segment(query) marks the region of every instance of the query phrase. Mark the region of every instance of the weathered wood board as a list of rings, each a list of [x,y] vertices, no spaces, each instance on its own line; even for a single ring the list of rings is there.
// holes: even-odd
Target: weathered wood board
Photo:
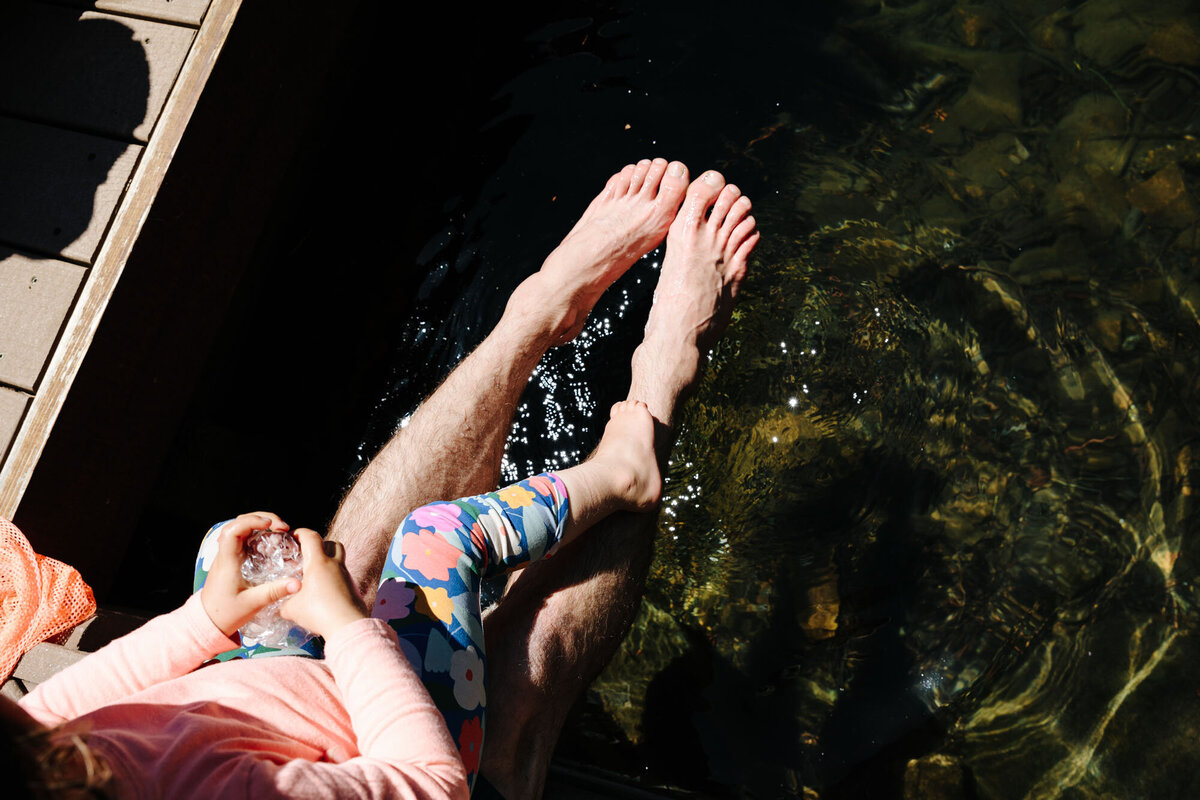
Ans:
[[[33,392],[63,323],[69,311],[87,270],[83,267],[51,259],[37,259],[21,254],[0,252],[0,382]]]
[[[85,263],[91,263],[140,153],[141,146],[39,124],[0,117],[0,224],[0,242],[20,249],[55,255]]]
[[[0,3],[0,77],[0,111],[13,116],[56,124],[126,140],[147,141],[196,34],[192,29],[153,21],[73,9],[25,1]]]
[[[0,387],[0,460],[5,457],[22,419],[30,398],[23,393]]]
[[[192,26],[199,26],[210,4],[210,0],[49,0],[49,2],[77,7],[83,9],[95,9],[120,14],[126,14]]]
[[[61,5],[45,6],[90,25],[98,19],[122,26],[121,31],[152,30],[149,43],[142,37],[143,58],[152,63],[155,38],[165,36],[176,44],[163,48],[183,63],[162,71],[149,63],[150,108],[161,108],[158,124],[143,123],[133,134],[150,137],[144,149],[129,138],[120,141],[32,121],[48,118],[31,113],[28,118],[0,117],[0,246],[92,265],[65,319],[28,408],[0,466],[0,515],[13,516],[137,238],[239,9],[241,0],[211,0],[198,29],[89,12],[82,15]],[[10,84],[9,76],[0,68],[0,83]],[[157,91],[165,92],[165,101],[153,99]]]

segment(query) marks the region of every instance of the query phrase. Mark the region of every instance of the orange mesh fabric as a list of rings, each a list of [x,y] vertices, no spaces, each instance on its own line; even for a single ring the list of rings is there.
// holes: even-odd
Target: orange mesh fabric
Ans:
[[[36,554],[20,530],[8,520],[0,518],[0,679],[7,679],[24,653],[38,643],[75,626],[95,613],[96,606],[91,589],[73,567],[53,559]]]

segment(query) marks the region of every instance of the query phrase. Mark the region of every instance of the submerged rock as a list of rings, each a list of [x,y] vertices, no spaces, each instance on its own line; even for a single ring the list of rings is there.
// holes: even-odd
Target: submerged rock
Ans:
[[[967,797],[963,767],[959,760],[951,756],[943,754],[934,754],[909,761],[904,773],[904,800],[963,800]]]
[[[1168,22],[1155,30],[1148,38],[1144,53],[1144,57],[1172,64],[1195,66],[1200,65],[1200,27],[1197,23],[1197,18],[1178,19]]]
[[[1196,204],[1186,185],[1183,174],[1178,165],[1173,163],[1165,167],[1129,191],[1129,201],[1143,212],[1151,221],[1171,227],[1182,228],[1191,226],[1196,220]]]
[[[1116,174],[1123,170],[1128,157],[1125,141],[1128,131],[1129,111],[1119,99],[1109,94],[1091,93],[1078,98],[1055,127],[1049,142],[1050,154],[1056,168],[1062,174],[1077,166]]]

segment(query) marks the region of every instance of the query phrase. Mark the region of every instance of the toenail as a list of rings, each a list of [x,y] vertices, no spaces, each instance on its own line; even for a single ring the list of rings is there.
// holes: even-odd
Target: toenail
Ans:
[[[723,180],[720,174],[715,171],[709,171],[704,174],[703,179],[706,183],[716,186],[721,184]]]
[[[680,162],[671,162],[668,168],[668,174],[672,177],[683,177],[686,172],[685,166]]]

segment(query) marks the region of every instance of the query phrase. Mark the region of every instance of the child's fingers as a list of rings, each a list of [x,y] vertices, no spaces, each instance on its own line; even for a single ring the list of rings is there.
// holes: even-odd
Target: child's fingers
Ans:
[[[274,530],[285,531],[289,530],[288,524],[282,520],[279,516],[271,512],[265,511],[256,511],[249,515],[245,516],[257,516],[269,520],[270,524],[264,527]]]
[[[300,544],[303,561],[306,564],[315,559],[320,558],[325,556],[324,547],[324,542],[319,534],[312,530],[307,528],[298,528],[294,533]]]
[[[243,592],[241,596],[248,607],[255,609],[254,613],[272,603],[294,594],[300,590],[301,582],[297,579],[291,578],[276,581],[249,588]]]
[[[218,551],[216,560],[236,567],[240,564],[245,540],[253,530],[265,528],[271,521],[265,518],[252,515],[242,515],[226,524],[220,534]]]
[[[323,541],[323,551],[326,556],[340,564],[344,564],[345,554],[344,546],[341,542],[335,541],[329,541]]]

